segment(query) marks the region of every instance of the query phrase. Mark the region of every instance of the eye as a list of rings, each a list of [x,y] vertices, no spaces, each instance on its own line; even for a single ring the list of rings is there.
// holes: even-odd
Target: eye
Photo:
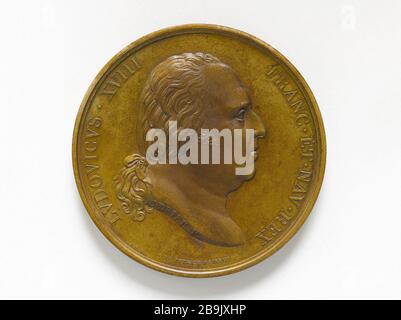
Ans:
[[[243,107],[241,108],[240,108],[235,117],[238,121],[244,121],[246,109]]]

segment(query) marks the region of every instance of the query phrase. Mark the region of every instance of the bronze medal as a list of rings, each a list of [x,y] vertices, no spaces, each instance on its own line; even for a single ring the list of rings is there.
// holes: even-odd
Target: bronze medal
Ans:
[[[79,110],[74,131],[73,148],[74,172],[80,195],[92,219],[105,236],[118,248],[131,258],[154,269],[176,275],[192,277],[209,277],[229,274],[251,266],[270,256],[287,242],[301,226],[310,213],[319,193],[324,173],[326,151],[324,129],[319,109],[310,89],[295,67],[271,46],[248,34],[229,28],[212,25],[186,25],[161,30],[137,40],[117,54],[100,72],[90,87]]]

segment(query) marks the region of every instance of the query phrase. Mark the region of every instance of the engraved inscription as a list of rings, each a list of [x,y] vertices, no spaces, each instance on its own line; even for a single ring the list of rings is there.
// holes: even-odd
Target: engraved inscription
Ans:
[[[181,258],[176,258],[176,261],[181,264],[184,265],[198,266],[210,264],[219,264],[224,263],[230,259],[232,257],[228,256],[224,256],[226,257],[214,258],[202,260],[185,259]]]
[[[312,176],[312,172],[305,170],[300,170],[298,174],[295,182],[290,196],[289,195],[289,200],[298,208],[299,208],[306,195],[308,187],[308,185],[311,180]]]
[[[262,241],[261,245],[265,246],[273,240],[283,232],[285,227],[289,224],[293,217],[289,213],[284,211],[285,210],[281,210],[272,220],[270,223],[259,232],[257,233],[256,238]]]
[[[100,95],[107,96],[110,101],[114,96],[118,90],[126,81],[140,69],[140,66],[133,55],[129,59],[117,67],[111,74],[105,82],[100,91]]]
[[[294,87],[280,64],[276,64],[269,67],[266,76],[280,92],[287,102],[289,106],[295,114],[295,123],[301,130],[302,135],[300,139],[300,157],[304,162],[304,167],[299,170],[288,198],[290,202],[287,211],[282,210],[274,217],[270,223],[257,233],[256,238],[262,241],[261,244],[264,246],[270,243],[281,234],[295,216],[296,211],[300,209],[302,203],[306,197],[310,182],[312,181],[312,170],[314,155],[315,140],[307,133],[311,131],[310,126],[311,120],[306,108],[307,104],[300,90]]]
[[[294,183],[292,191],[289,199],[292,205],[288,206],[288,210],[281,210],[272,220],[267,226],[263,227],[261,231],[256,234],[256,238],[262,241],[261,243],[263,247],[264,246],[270,243],[275,239],[282,234],[284,230],[288,227],[290,223],[293,219],[295,215],[294,214],[293,205],[298,209],[300,205],[305,198],[307,192],[308,186],[312,179],[312,172],[305,169],[303,169],[298,172],[296,180]]]
[[[308,159],[306,160],[312,161],[314,153],[314,146],[315,142],[312,137],[304,137],[302,138],[301,139],[301,155],[303,159]]]
[[[97,151],[98,147],[98,139],[100,136],[100,129],[102,125],[102,121],[101,117],[97,116],[95,117],[89,117],[86,123],[84,135],[84,144],[83,161],[85,170],[89,183],[89,185],[92,191],[92,198],[105,220],[112,224],[120,219],[117,210],[113,208],[109,197],[104,188],[104,183],[99,171],[100,171],[100,167],[98,161]]]
[[[301,92],[299,92],[299,89],[295,88],[291,85],[285,72],[279,64],[269,66],[269,69],[266,73],[267,78],[274,84],[281,93],[288,103],[289,107],[292,109],[296,116],[295,121],[298,127],[303,127],[310,123],[309,115],[305,110],[306,103]]]

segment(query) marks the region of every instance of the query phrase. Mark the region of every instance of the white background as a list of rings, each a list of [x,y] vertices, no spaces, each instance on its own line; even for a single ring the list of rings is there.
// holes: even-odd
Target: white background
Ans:
[[[333,298],[401,298],[401,62],[401,1],[215,1],[116,1],[3,1],[0,10],[0,147],[0,298],[100,298],[159,299],[208,298],[212,299]],[[207,279],[186,279],[165,275],[142,266],[123,255],[104,238],[93,224],[81,203],[73,177],[71,150],[73,127],[78,108],[87,88],[99,70],[114,54],[134,40],[148,33],[165,27],[185,23],[215,23],[233,27],[250,33],[268,42],[282,53],[297,67],[311,87],[320,106],[327,134],[328,154],[325,180],[316,206],[303,228],[286,246],[271,258],[248,270],[227,277]]]

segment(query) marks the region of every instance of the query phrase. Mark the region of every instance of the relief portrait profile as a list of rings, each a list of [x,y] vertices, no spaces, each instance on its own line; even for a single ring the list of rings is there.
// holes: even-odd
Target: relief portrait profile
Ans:
[[[254,133],[252,144],[254,148],[252,155],[256,161],[258,151],[258,139],[265,137],[265,128],[260,118],[253,109],[250,91],[245,86],[232,68],[211,54],[198,52],[173,55],[156,65],[145,82],[140,97],[138,105],[133,106],[132,112],[138,113],[138,120],[136,124],[136,140],[138,144],[135,153],[125,156],[122,168],[115,178],[116,194],[121,204],[121,210],[139,222],[145,220],[148,214],[158,213],[172,220],[191,237],[203,243],[225,247],[233,247],[245,244],[245,233],[232,218],[227,209],[227,198],[229,194],[239,189],[243,183],[253,178],[255,171],[253,166],[251,172],[240,175],[236,174],[237,164],[233,163],[187,164],[179,163],[151,163],[146,159],[147,151],[152,142],[148,141],[147,134],[151,129],[161,129],[168,134],[170,124],[175,121],[177,132],[189,128],[200,134],[201,129],[238,130],[252,129]],[[223,153],[225,144],[220,144]],[[179,141],[178,146],[184,143]]]

